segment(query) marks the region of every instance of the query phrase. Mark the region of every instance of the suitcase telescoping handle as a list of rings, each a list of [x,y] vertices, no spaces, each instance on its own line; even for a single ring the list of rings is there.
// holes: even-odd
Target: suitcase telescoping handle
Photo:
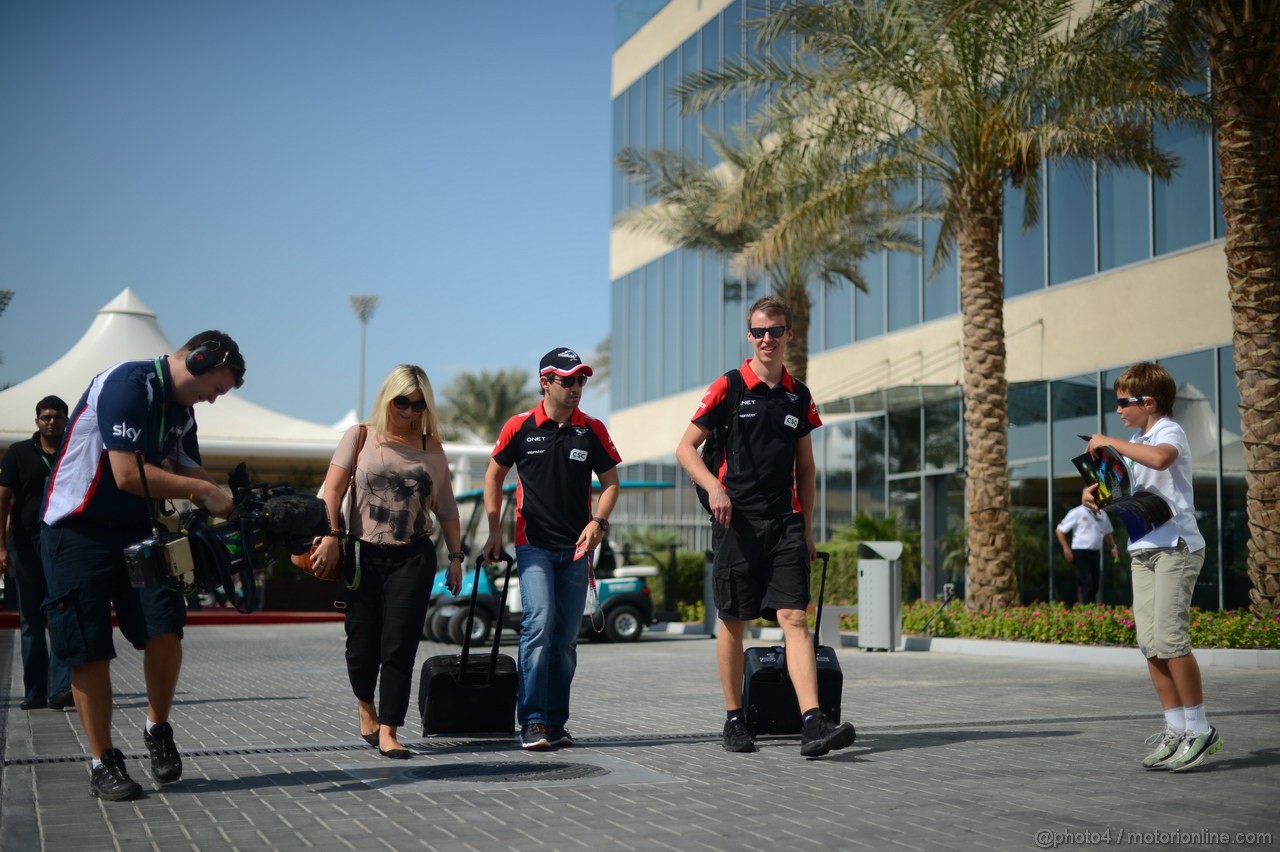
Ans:
[[[471,626],[474,620],[481,574],[485,562],[483,553],[476,557],[473,582],[468,607],[468,616],[465,626],[463,642],[459,660],[460,664],[459,677],[465,679],[470,649],[472,631]],[[508,587],[514,558],[504,552],[499,560],[506,564],[506,576],[504,582],[499,612],[497,614],[493,647],[486,681],[491,681],[495,672],[502,626],[504,620]]]
[[[490,662],[488,672],[488,682],[492,682],[496,669],[499,653],[499,646],[506,614],[509,584],[515,560],[510,554],[504,551],[498,559],[505,564],[504,579],[494,633],[494,638],[490,656]]]
[[[814,639],[813,644],[816,653],[820,636],[820,627],[825,594],[825,584],[827,576],[827,571],[830,555],[826,552],[819,551],[815,554],[822,562],[822,577],[820,583],[820,590],[816,616],[815,620]]]

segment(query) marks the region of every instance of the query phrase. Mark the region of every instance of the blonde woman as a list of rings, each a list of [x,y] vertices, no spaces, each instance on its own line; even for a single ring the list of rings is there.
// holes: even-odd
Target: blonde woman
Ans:
[[[433,540],[433,513],[450,551],[447,584],[455,594],[460,590],[462,566],[459,514],[439,433],[434,396],[426,373],[415,365],[401,365],[392,370],[377,391],[358,458],[355,453],[362,425],[346,431],[331,461],[323,489],[331,530],[314,555],[319,576],[335,577],[339,569],[341,503],[355,474],[354,503],[349,509],[350,524],[341,561],[345,590],[346,659],[350,683],[357,702],[361,736],[389,759],[408,759],[412,754],[399,743],[397,733],[405,721],[421,631],[437,566]]]

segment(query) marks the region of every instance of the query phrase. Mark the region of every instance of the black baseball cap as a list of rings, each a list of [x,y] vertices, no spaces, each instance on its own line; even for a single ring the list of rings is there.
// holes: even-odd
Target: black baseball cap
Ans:
[[[560,347],[548,352],[541,360],[539,372],[539,376],[551,374],[562,376],[570,376],[583,371],[588,377],[594,374],[591,367],[583,362],[580,356],[573,350],[566,347]]]

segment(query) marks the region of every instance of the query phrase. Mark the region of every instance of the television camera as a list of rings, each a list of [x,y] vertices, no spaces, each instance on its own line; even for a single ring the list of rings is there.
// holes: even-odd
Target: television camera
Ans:
[[[151,510],[152,537],[124,549],[131,585],[141,589],[169,583],[184,595],[199,591],[214,595],[220,591],[242,614],[256,610],[258,602],[254,570],[265,567],[271,546],[280,544],[293,552],[305,552],[314,537],[328,530],[327,511],[321,498],[299,493],[288,484],[251,483],[245,463],[241,463],[227,476],[235,511],[227,522],[215,521],[205,509],[197,508],[180,513],[177,533],[167,532],[160,524],[148,491],[141,453],[137,457],[145,497]]]

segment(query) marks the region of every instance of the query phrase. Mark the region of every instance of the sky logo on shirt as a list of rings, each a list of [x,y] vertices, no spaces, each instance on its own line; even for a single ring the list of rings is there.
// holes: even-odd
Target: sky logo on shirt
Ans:
[[[138,428],[129,427],[123,423],[113,425],[112,431],[113,437],[122,437],[131,442],[136,442],[140,436],[141,430]]]

